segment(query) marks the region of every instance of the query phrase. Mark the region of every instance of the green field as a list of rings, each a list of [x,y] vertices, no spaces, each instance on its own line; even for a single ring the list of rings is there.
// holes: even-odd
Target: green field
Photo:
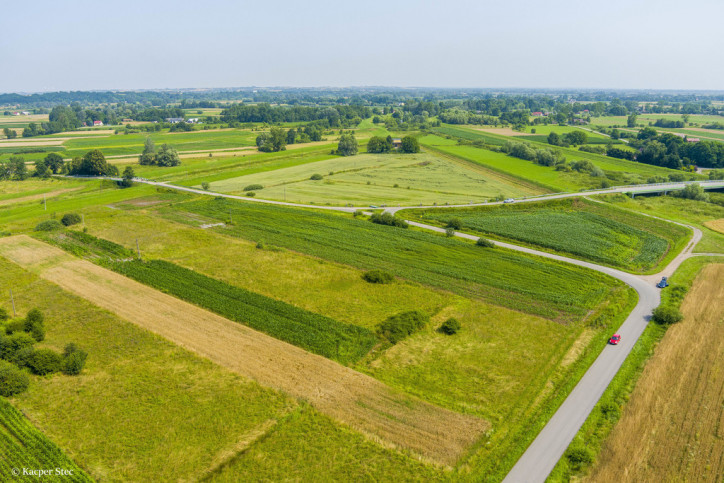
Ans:
[[[604,204],[591,202],[585,199],[566,199],[533,203],[460,209],[406,210],[402,216],[443,225],[453,218],[461,220],[465,231],[506,240],[511,240],[564,253],[599,263],[636,272],[646,272],[658,266],[664,260],[669,261],[683,246],[688,239],[687,230],[677,225],[615,209]]]
[[[260,240],[322,258],[367,269],[384,269],[404,278],[553,318],[564,318],[583,315],[601,302],[611,286],[618,285],[612,279],[580,268],[502,250],[487,250],[481,258],[481,248],[462,242],[412,230],[403,230],[336,215],[271,206],[238,203],[223,199],[176,204],[165,212],[170,218],[195,224],[185,213],[191,213],[215,220],[228,220],[229,213],[233,213],[233,225],[211,228],[215,231],[252,240]],[[515,272],[525,269],[530,277],[517,277]]]
[[[361,204],[402,204],[465,203],[483,198],[490,198],[500,195],[517,197],[533,193],[528,189],[507,183],[493,172],[484,172],[469,163],[459,163],[428,153],[410,155],[392,154],[365,154],[349,157],[335,157],[292,167],[227,179],[211,183],[210,190],[224,193],[243,194],[243,188],[256,183],[264,186],[264,190],[256,190],[256,195],[262,198],[304,203]],[[316,181],[309,179],[315,173],[323,175],[325,179]]]
[[[610,127],[616,126],[625,128],[627,125],[627,116],[601,116],[601,117],[591,117],[591,125],[597,126]],[[683,121],[682,114],[664,114],[648,113],[637,115],[637,124],[641,124],[648,125],[649,122],[653,123],[659,119],[664,119],[676,121]],[[688,122],[700,125],[716,122],[724,123],[724,116],[703,115],[691,114]]]

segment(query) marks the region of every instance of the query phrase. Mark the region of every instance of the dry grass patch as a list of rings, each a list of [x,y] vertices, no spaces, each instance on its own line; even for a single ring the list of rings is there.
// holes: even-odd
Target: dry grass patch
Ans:
[[[392,390],[375,379],[231,321],[138,283],[89,262],[76,259],[62,251],[26,236],[16,236],[0,239],[0,254],[46,279],[120,316],[218,364],[267,386],[308,401],[320,411],[367,434],[385,444],[407,449],[429,460],[448,465],[453,465],[469,446],[480,438],[489,425],[486,421],[439,408]]]
[[[83,189],[81,186],[76,188],[70,188],[58,190],[50,192],[9,199],[4,200],[0,200],[0,206],[4,206],[13,204],[26,202],[40,200],[44,198],[47,199],[66,193]]]
[[[705,226],[715,231],[722,233],[724,233],[724,218],[721,218],[723,219],[719,219],[710,221],[704,223]]]
[[[700,273],[682,306],[684,321],[669,328],[638,382],[620,420],[607,440],[596,467],[592,471],[588,481],[720,481],[724,471],[724,363],[724,264],[709,265]]]

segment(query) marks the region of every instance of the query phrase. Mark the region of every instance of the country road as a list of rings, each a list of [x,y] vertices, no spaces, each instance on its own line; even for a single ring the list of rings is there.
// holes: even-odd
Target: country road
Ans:
[[[617,332],[623,337],[619,345],[607,345],[563,403],[505,478],[503,482],[514,483],[544,482],[561,457],[616,374],[649,322],[652,311],[660,304],[660,291],[655,286],[662,276],[670,276],[687,258],[700,254],[692,254],[693,249],[702,237],[701,229],[664,219],[662,220],[685,226],[693,231],[693,236],[685,248],[658,274],[645,276],[632,274],[592,263],[494,240],[496,246],[560,261],[602,272],[626,283],[638,293],[639,301]],[[134,180],[138,182],[188,192],[277,205],[351,212],[370,207],[350,207],[307,205],[217,193],[192,188],[145,180]],[[518,203],[600,194],[639,192],[652,189],[651,185],[636,185],[584,192],[561,193],[514,200]],[[385,208],[386,212],[394,213],[403,209],[467,207],[504,204],[501,202],[486,202],[465,205],[415,206]],[[444,234],[445,229],[408,220],[409,225]],[[687,182],[655,185],[656,189],[667,190],[682,189]],[[455,236],[475,241],[480,237],[456,231]],[[710,188],[724,186],[724,181],[700,182]]]

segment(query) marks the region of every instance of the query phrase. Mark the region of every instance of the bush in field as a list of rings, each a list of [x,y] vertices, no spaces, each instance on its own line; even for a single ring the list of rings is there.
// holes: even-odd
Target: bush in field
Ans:
[[[208,191],[210,187],[210,183],[205,181],[201,183],[201,185],[203,190]]]
[[[29,384],[29,378],[27,374],[16,366],[4,361],[0,361],[0,396],[9,397],[22,392],[26,390]]]
[[[373,223],[384,225],[393,226],[403,228],[408,228],[409,226],[407,222],[389,213],[374,213],[369,220]]]
[[[256,193],[253,191],[249,191],[244,194],[248,197],[255,197]]]
[[[53,220],[51,219],[38,223],[35,228],[35,231],[52,231],[63,228],[63,224],[57,220]]]
[[[79,214],[75,213],[69,213],[64,215],[61,219],[61,223],[65,226],[69,226],[77,224],[81,222],[81,217]]]
[[[447,237],[454,237],[456,232],[456,230],[455,229],[451,227],[447,227],[445,230],[445,233]]]
[[[451,228],[455,230],[461,230],[463,227],[463,223],[461,219],[457,217],[452,217],[454,218],[450,218],[447,222],[446,227]]]
[[[45,333],[44,324],[44,315],[37,308],[31,310],[27,315],[24,324],[24,331],[29,333],[36,341],[40,341],[44,340]]]
[[[452,317],[448,319],[440,326],[439,331],[447,335],[454,335],[460,330],[461,326],[460,322]]]
[[[653,310],[653,320],[657,323],[664,325],[667,325],[679,322],[683,319],[683,314],[675,307],[668,305],[662,305]]]
[[[9,319],[10,318],[8,313],[7,310],[1,307],[0,308],[0,321],[4,321]]]
[[[479,246],[488,248],[492,248],[496,245],[491,241],[487,239],[481,237],[476,241],[476,245]]]
[[[250,184],[243,188],[243,191],[252,191],[259,190],[263,189],[263,186],[260,184]]]
[[[5,327],[5,332],[9,335],[16,332],[20,332],[25,331],[25,319],[20,318],[9,321]]]
[[[378,326],[377,330],[377,334],[381,337],[386,339],[393,344],[397,343],[415,332],[424,326],[429,320],[429,316],[423,312],[417,311],[409,311],[398,314],[389,317]]]
[[[82,370],[85,364],[87,357],[87,353],[74,344],[72,343],[67,345],[64,350],[61,369],[64,374],[69,375],[78,375]]]
[[[565,454],[571,465],[574,470],[578,470],[583,466],[592,462],[594,458],[594,455],[590,449],[582,443],[575,442],[570,445]]]
[[[28,347],[32,347],[36,341],[35,339],[25,332],[16,332],[9,336],[0,335],[0,358],[13,362],[16,355],[21,350]]]
[[[393,275],[381,270],[370,270],[362,275],[363,280],[369,283],[380,284],[384,284],[393,283],[394,279]]]
[[[45,375],[54,373],[60,371],[63,361],[60,355],[51,349],[43,348],[44,349],[30,350],[28,355],[23,354],[24,359],[23,364],[30,369],[33,374],[40,375]]]
[[[322,180],[323,178],[322,174],[316,173],[309,178],[312,180]]]

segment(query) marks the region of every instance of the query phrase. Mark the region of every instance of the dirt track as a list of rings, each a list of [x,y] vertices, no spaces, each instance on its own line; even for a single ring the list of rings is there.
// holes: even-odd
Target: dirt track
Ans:
[[[78,259],[56,248],[26,236],[22,235],[0,239],[0,255],[81,297],[212,361],[260,383],[308,401],[318,410],[364,433],[385,445],[407,449],[431,461],[452,465],[470,445],[480,438],[489,425],[486,421],[439,408],[395,391],[374,379],[322,357],[315,355],[165,294],[86,261]]]

